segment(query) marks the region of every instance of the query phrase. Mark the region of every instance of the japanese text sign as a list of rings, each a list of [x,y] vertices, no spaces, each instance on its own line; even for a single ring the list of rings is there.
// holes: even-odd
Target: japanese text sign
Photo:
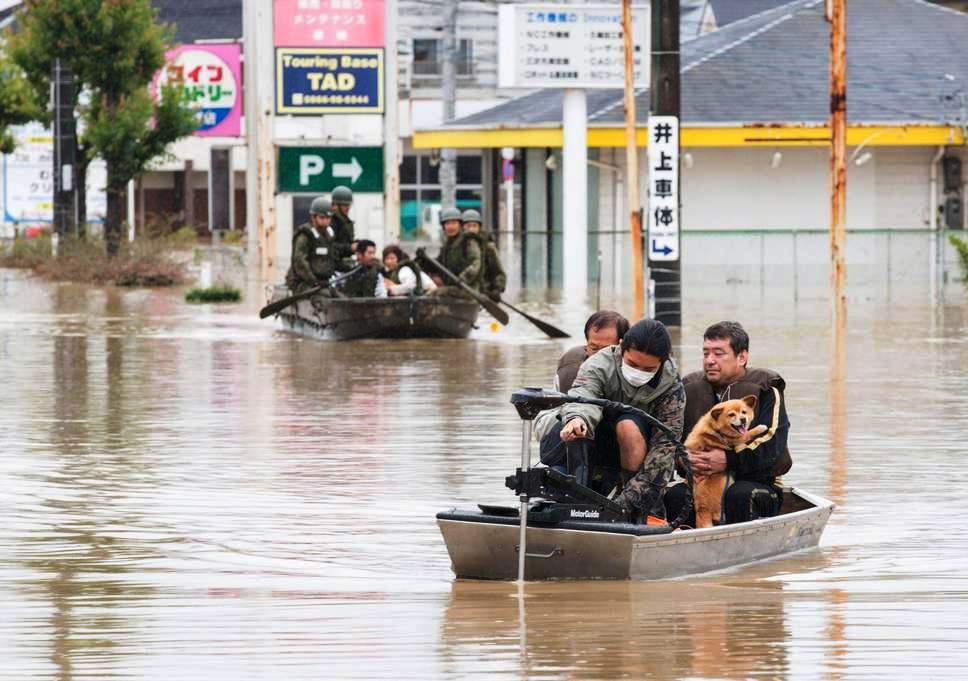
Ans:
[[[383,49],[364,49],[280,48],[276,50],[277,64],[276,85],[277,91],[276,106],[278,114],[361,113],[383,113]]]
[[[380,147],[280,147],[278,169],[279,192],[303,193],[307,192],[318,193],[328,192],[338,185],[348,185],[355,193],[383,193],[384,150]]]
[[[221,44],[217,45],[183,45],[166,53],[166,64],[156,75],[152,83],[152,92],[157,97],[160,87],[173,84],[181,89],[183,101],[196,110],[200,125],[194,134],[200,136],[241,136],[242,97],[241,86],[241,52],[239,44]]]
[[[624,84],[624,52],[621,5],[562,5],[508,3],[499,6],[499,87],[542,87],[621,88]],[[636,87],[648,86],[650,72],[650,34],[651,18],[649,5],[636,5],[632,7],[633,70]]]
[[[679,121],[676,116],[650,116],[648,127],[649,200],[648,258],[652,261],[675,261],[679,259]]]
[[[276,47],[384,47],[384,0],[274,0],[274,39]]]

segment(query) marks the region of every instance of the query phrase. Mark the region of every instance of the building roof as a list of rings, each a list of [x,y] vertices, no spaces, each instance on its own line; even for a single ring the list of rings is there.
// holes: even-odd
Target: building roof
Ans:
[[[174,24],[176,33],[175,38],[176,42],[186,44],[199,41],[222,40],[242,40],[242,0],[151,0],[151,5],[159,10],[159,21]]]
[[[792,0],[681,44],[682,118],[686,125],[778,125],[821,124],[829,119],[828,67],[829,25],[824,16],[824,0]],[[851,0],[848,5],[848,121],[861,124],[961,124],[957,94],[968,95],[968,15],[920,0]],[[447,128],[561,127],[562,90],[541,90],[451,123]],[[624,115],[621,90],[589,90],[588,95],[588,126],[621,126]],[[638,122],[646,124],[649,106],[649,91],[645,89],[636,92]]]

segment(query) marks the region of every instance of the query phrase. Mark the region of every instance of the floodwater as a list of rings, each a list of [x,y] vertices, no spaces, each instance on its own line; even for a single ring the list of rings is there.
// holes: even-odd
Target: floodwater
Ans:
[[[845,381],[831,383],[831,342],[822,303],[762,304],[754,294],[726,288],[690,304],[678,354],[686,372],[698,368],[701,331],[720,317],[738,317],[751,332],[753,364],[779,369],[787,379],[794,467],[786,481],[834,499],[837,505],[819,550],[713,576],[653,583],[528,583],[521,600],[514,584],[455,581],[434,518],[435,511],[485,501],[514,504],[502,481],[518,463],[519,423],[506,400],[516,386],[549,383],[556,359],[568,342],[546,341],[521,318],[497,332],[482,327],[470,341],[323,343],[291,337],[255,317],[260,301],[224,308],[187,306],[176,291],[96,289],[40,282],[0,270],[0,368],[3,383],[0,434],[0,679],[397,679],[830,678],[964,678],[968,645],[968,447],[968,306],[933,311],[925,304],[852,302]],[[530,303],[528,308],[579,333],[586,311]]]

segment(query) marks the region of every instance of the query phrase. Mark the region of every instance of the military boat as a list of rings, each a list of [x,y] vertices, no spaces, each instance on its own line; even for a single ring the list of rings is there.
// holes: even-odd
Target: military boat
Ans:
[[[505,483],[518,495],[519,507],[479,505],[477,510],[450,510],[436,515],[457,578],[501,580],[560,580],[569,579],[656,580],[711,572],[817,547],[834,504],[829,500],[793,487],[785,488],[781,512],[774,517],[704,529],[681,529],[677,518],[667,525],[633,523],[621,506],[584,485],[580,479],[549,468],[530,468],[531,421],[539,411],[569,402],[583,402],[644,415],[656,426],[666,427],[639,410],[617,403],[527,389],[515,393],[511,399],[525,423],[521,466]],[[677,442],[684,459],[685,448]]]
[[[318,297],[300,300],[277,313],[284,329],[309,337],[326,340],[346,340],[368,338],[466,338],[475,326],[479,311],[479,304],[472,300],[428,296],[390,298],[324,298]],[[285,286],[276,286],[271,293],[270,304],[292,294]]]

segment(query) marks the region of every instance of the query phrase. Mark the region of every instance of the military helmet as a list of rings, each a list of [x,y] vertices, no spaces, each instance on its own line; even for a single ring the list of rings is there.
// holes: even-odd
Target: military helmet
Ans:
[[[461,222],[464,223],[473,222],[482,223],[482,217],[479,211],[472,209],[466,209],[461,215]]]
[[[341,185],[334,188],[331,193],[331,199],[333,204],[342,205],[349,205],[353,203],[353,197],[352,190],[346,186]]]
[[[440,224],[442,225],[446,222],[454,220],[461,221],[461,213],[459,209],[452,207],[441,210],[439,218]]]
[[[325,197],[317,197],[312,201],[309,213],[322,216],[332,216],[332,204],[331,200]]]

